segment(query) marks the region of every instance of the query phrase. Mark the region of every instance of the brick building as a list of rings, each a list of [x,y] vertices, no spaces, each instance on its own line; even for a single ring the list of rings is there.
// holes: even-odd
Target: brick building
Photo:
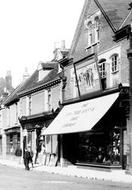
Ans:
[[[64,46],[64,41],[63,44],[63,48],[58,47],[54,51],[54,58],[52,61],[43,63],[42,61],[38,64],[37,68],[31,76],[26,79],[7,97],[3,103],[1,111],[0,125],[2,129],[1,136],[1,145],[0,150],[4,158],[9,159],[17,159],[16,154],[17,150],[21,148],[23,155],[28,144],[33,149],[35,162],[42,162],[42,156],[41,152],[44,145],[46,149],[47,157],[51,156],[53,161],[55,160],[58,153],[58,139],[57,135],[53,136],[44,137],[42,134],[43,132],[55,117],[58,113],[61,108],[62,98],[62,70],[58,61],[60,58],[64,58],[68,54],[68,50]]]
[[[95,1],[86,0],[76,29],[68,58],[63,59],[58,62],[64,67],[65,87],[63,90],[63,108],[59,114],[44,132],[45,135],[58,134],[61,138],[61,156],[63,164],[73,164],[77,166],[82,166],[103,168],[110,169],[126,169],[130,170],[131,166],[131,140],[129,135],[131,122],[130,111],[130,99],[129,95],[130,75],[129,77],[130,65],[127,55],[127,51],[130,45],[129,32],[131,28],[131,5],[128,1],[118,0],[120,1],[93,0]]]
[[[34,158],[36,162],[42,162],[41,153],[42,150],[44,145],[48,156],[52,155],[56,156],[57,152],[58,141],[57,140],[57,136],[52,136],[44,137],[42,134],[43,130],[45,130],[58,113],[62,101],[61,92],[61,82],[58,64],[56,61],[52,61],[48,63],[39,63],[37,70],[34,73],[30,78],[28,82],[19,93],[21,108],[21,112],[19,116],[19,120],[21,124],[23,132],[23,153],[26,146],[30,145],[33,151],[38,157],[38,161],[37,161],[37,157]]]

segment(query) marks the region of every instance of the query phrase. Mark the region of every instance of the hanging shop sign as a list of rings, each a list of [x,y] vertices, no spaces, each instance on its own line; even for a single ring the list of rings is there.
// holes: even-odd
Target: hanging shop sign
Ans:
[[[94,63],[88,65],[88,62],[86,62],[80,65],[76,66],[77,77],[80,93],[82,95],[84,95],[92,92],[99,91],[101,89],[100,86],[100,82],[99,75],[97,67],[97,65],[98,64]]]
[[[70,68],[65,70],[65,75],[67,79],[66,85],[64,93],[64,100],[72,99],[74,98],[78,98],[80,94],[80,96],[81,96],[92,93],[97,91],[101,91],[101,84],[100,77],[97,64],[95,60],[95,58],[93,58],[93,59],[77,63],[74,64],[74,68],[73,65],[68,67]]]

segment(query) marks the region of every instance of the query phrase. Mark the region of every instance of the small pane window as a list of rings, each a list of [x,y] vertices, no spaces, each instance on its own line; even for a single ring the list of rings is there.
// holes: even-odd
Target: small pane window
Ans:
[[[99,62],[99,67],[100,77],[102,78],[106,78],[106,62],[104,61],[100,63]]]
[[[90,46],[94,45],[94,44],[99,42],[99,19],[97,16],[92,23],[90,20],[87,25],[88,33],[88,46]]]
[[[99,21],[100,23],[99,18],[98,16],[94,18],[96,19],[94,21],[95,25],[95,32],[96,42],[99,42]]]
[[[112,73],[114,73],[118,71],[118,62],[119,58],[118,60],[118,55],[113,55],[111,59],[112,59]]]
[[[99,71],[101,80],[102,88],[104,91],[106,88],[106,59],[101,59],[99,62]]]

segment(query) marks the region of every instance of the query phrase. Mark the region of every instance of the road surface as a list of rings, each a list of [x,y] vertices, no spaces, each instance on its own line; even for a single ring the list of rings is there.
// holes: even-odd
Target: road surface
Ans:
[[[83,178],[65,176],[61,175],[46,173],[48,172],[32,171],[27,171],[23,169],[19,168],[15,168],[6,166],[0,165],[0,190],[132,190],[132,184],[118,183],[113,182],[109,181],[97,180],[91,180]]]

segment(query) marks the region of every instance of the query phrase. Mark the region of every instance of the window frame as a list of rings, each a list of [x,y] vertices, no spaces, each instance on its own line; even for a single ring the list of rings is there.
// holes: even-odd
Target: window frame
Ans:
[[[106,59],[101,59],[98,64],[100,76],[101,80],[102,79],[106,78],[106,72],[107,74],[106,69]]]
[[[119,70],[119,55],[117,54],[113,54],[111,57],[111,73],[113,74],[118,72]]]
[[[88,38],[87,40],[88,44],[86,49],[91,47],[94,46],[94,45],[99,43],[99,16],[94,16],[94,18],[89,19],[86,24],[86,27],[88,31],[87,34],[88,32],[87,37],[88,35],[87,39]]]

